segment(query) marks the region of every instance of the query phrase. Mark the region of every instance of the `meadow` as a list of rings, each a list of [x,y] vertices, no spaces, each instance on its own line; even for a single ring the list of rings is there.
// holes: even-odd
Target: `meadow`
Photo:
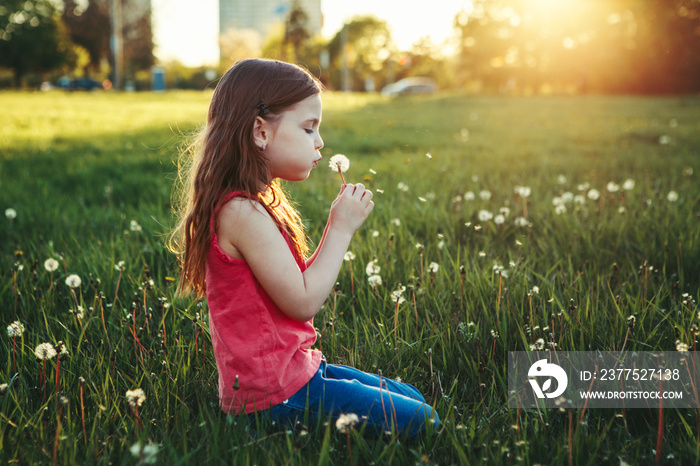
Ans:
[[[315,319],[318,341],[329,362],[346,364],[416,385],[440,414],[442,425],[413,440],[389,433],[378,438],[363,435],[361,427],[344,434],[331,422],[322,421],[290,430],[260,425],[256,435],[247,423],[221,413],[217,405],[217,375],[209,338],[206,301],[176,295],[177,261],[166,245],[173,220],[171,199],[181,147],[204,122],[211,92],[123,93],[0,93],[0,315],[8,333],[0,339],[0,464],[547,464],[551,465],[700,464],[700,409],[581,409],[519,410],[506,407],[508,351],[696,350],[700,288],[700,99],[696,97],[571,96],[515,97],[444,94],[391,99],[370,95],[328,93],[324,96],[323,157],[343,152],[351,159],[347,182],[362,182],[375,192],[375,210],[354,239],[334,292]],[[304,218],[311,241],[318,241],[341,181],[322,161],[306,182],[285,184]],[[143,390],[144,401],[129,403],[137,389]]]

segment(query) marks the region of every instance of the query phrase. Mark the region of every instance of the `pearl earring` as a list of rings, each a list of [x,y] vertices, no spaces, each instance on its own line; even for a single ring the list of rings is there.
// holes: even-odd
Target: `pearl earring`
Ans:
[[[267,143],[264,143],[261,148],[261,150],[264,150],[262,151],[266,150],[267,145],[265,144]]]

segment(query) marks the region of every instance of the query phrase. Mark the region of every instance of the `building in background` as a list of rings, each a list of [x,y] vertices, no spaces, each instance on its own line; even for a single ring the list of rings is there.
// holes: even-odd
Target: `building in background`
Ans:
[[[256,31],[263,39],[270,33],[274,26],[284,23],[289,13],[297,3],[308,15],[308,30],[312,36],[320,33],[322,26],[321,0],[219,0],[219,34],[223,35],[232,29],[248,29]]]

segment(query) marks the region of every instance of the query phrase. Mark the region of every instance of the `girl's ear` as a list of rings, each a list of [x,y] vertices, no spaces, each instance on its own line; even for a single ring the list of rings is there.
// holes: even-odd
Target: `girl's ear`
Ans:
[[[268,143],[270,139],[271,135],[271,128],[269,122],[259,116],[255,119],[253,132],[254,140],[255,144],[260,148],[264,150]]]

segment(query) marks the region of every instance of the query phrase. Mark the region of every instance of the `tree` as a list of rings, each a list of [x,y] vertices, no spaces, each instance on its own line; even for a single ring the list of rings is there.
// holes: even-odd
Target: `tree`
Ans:
[[[32,72],[43,73],[71,63],[72,59],[71,46],[70,42],[52,2],[48,0],[5,0],[0,7],[0,66],[5,66],[13,70],[15,85],[20,88],[23,79],[26,74]]]
[[[293,49],[294,59],[289,61],[295,61],[300,57],[302,48],[310,38],[310,33],[308,29],[308,15],[300,5],[298,0],[295,0],[285,23],[285,33],[283,45],[291,45]],[[287,48],[285,46],[283,50]]]
[[[111,52],[110,47],[111,24],[109,3],[105,1],[88,1],[86,5],[82,1],[80,5],[73,0],[64,0],[64,9],[62,16],[64,22],[70,33],[71,40],[85,49],[89,53],[90,61],[89,68],[98,71],[103,60],[109,60]]]
[[[622,92],[647,93],[692,92],[700,90],[700,14],[699,0],[609,0],[605,2],[578,1],[556,2],[541,0],[473,0],[471,8],[458,14],[454,21],[460,39],[459,68],[463,83],[478,82],[488,89],[499,90],[511,89],[520,92],[537,92],[545,89],[563,92]]]
[[[246,58],[252,58],[261,56],[261,38],[259,33],[252,29],[240,29],[232,28],[219,36],[219,41],[221,60],[224,70],[239,60]]]
[[[386,22],[373,16],[357,16],[344,26],[345,32],[341,29],[329,43],[329,49],[332,66],[330,77],[332,87],[341,88],[341,71],[344,65],[343,61],[347,59],[353,90],[363,90],[365,80],[369,78],[376,79],[380,82],[384,80],[384,69],[387,61],[395,51],[390,32]]]
[[[104,62],[113,63],[114,59],[111,43],[113,31],[111,0],[86,0],[78,3],[74,0],[64,0],[63,19],[70,32],[73,41],[87,50],[90,55],[90,67],[94,70],[99,70]],[[128,76],[133,77],[138,71],[150,69],[156,61],[152,51],[154,47],[151,21],[151,10],[149,1],[137,0],[121,0],[123,53],[126,71]]]

